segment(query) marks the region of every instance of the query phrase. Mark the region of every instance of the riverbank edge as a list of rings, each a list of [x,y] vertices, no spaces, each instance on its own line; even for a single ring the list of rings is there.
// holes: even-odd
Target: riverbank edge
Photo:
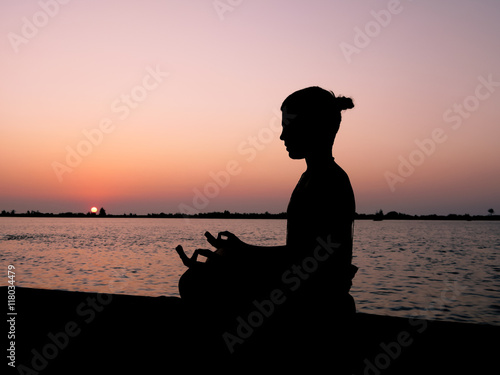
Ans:
[[[196,371],[229,369],[233,372],[251,367],[256,368],[296,369],[297,358],[289,358],[277,348],[270,345],[264,359],[260,352],[247,352],[243,355],[231,355],[223,345],[218,346],[204,335],[202,327],[210,327],[210,321],[205,321],[206,314],[202,311],[188,316],[181,300],[175,297],[152,297],[53,290],[16,287],[10,295],[7,287],[0,287],[0,292],[13,308],[4,314],[6,325],[7,353],[13,347],[15,367],[8,366],[9,359],[3,356],[3,367],[17,374],[134,373],[153,373],[166,372],[176,366]],[[384,374],[450,374],[463,373],[466,369],[472,373],[490,372],[498,366],[500,326],[434,321],[357,313],[352,327],[353,347],[353,374],[377,375]],[[328,358],[311,358],[311,365],[321,363],[334,367],[335,352]]]

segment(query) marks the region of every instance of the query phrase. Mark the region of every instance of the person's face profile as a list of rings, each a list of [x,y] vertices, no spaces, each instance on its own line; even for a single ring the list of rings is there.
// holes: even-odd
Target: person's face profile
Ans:
[[[291,159],[302,159],[306,157],[310,144],[310,135],[307,131],[307,128],[304,117],[299,114],[289,110],[290,109],[283,108],[282,113],[282,132],[280,138],[283,141]]]

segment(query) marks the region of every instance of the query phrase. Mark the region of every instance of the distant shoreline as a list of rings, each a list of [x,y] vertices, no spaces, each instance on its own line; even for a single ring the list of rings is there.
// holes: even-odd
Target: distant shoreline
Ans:
[[[100,215],[92,213],[78,213],[68,212],[56,214],[52,213],[44,213],[32,211],[21,213],[1,211],[0,217],[12,217],[71,218],[96,218],[100,217],[111,218],[175,218],[198,219],[287,219],[286,212],[276,214],[272,214],[268,212],[262,213],[232,213],[228,211],[220,212],[213,212],[193,214],[169,213],[152,213],[144,215],[140,215],[131,213],[127,214],[117,215],[110,214]],[[496,221],[500,220],[500,215],[471,215],[467,214],[461,215],[454,214],[444,215],[431,214],[429,215],[411,215],[399,213],[392,211],[386,214],[376,213],[378,214],[355,214],[355,220],[372,220],[376,221],[391,220],[444,220],[477,221]]]

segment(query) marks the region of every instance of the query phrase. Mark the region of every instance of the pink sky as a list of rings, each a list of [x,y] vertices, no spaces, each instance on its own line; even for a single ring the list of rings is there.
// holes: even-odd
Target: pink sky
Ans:
[[[0,101],[0,210],[56,212],[88,212],[92,206],[103,207],[110,213],[179,212],[183,206],[195,211],[285,212],[289,196],[305,167],[304,161],[290,161],[279,137],[281,101],[293,91],[316,84],[354,99],[356,107],[346,113],[333,151],[337,161],[349,174],[357,198],[357,212],[372,213],[379,209],[416,214],[486,214],[490,207],[500,213],[500,39],[500,3],[496,1],[418,1],[400,0],[360,2],[330,1],[174,1],[20,0],[0,3]]]

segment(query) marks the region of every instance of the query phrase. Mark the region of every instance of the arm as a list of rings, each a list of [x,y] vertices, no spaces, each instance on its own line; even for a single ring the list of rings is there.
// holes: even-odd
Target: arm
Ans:
[[[252,245],[240,240],[237,236],[230,232],[226,231],[222,232],[219,232],[217,239],[208,232],[205,233],[208,242],[217,249],[221,248],[234,249],[239,252],[243,254],[247,253],[253,256],[257,255],[258,256],[275,255],[280,253],[284,253],[288,250],[286,245],[276,246],[264,246]],[[226,239],[222,238],[226,236]]]
[[[268,253],[276,253],[283,252],[287,251],[287,245],[268,246],[250,245],[252,244],[243,243],[243,247],[242,250],[254,253],[257,253],[262,252],[262,254]]]

